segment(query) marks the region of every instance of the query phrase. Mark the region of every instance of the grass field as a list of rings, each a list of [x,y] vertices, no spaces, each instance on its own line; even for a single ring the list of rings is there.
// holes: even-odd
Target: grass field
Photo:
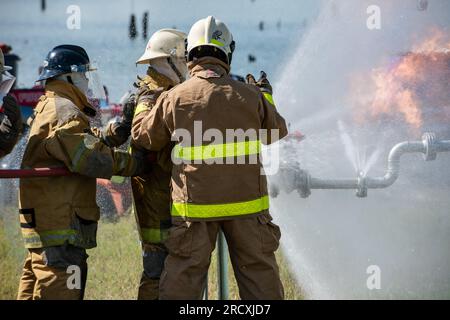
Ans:
[[[88,251],[89,257],[88,261],[89,265],[88,279],[85,298],[94,300],[101,299],[136,299],[141,270],[141,257],[139,241],[133,215],[128,215],[115,222],[100,221],[98,235],[98,247]],[[23,261],[26,251],[23,246],[15,210],[9,210],[2,209],[0,219],[0,299],[15,299]],[[302,299],[301,290],[289,272],[287,262],[283,259],[282,252],[277,252],[282,278],[285,289],[286,299]],[[217,263],[216,256],[214,252],[209,275],[209,299],[217,299]],[[239,299],[238,291],[231,266],[229,264],[229,298],[233,300]]]

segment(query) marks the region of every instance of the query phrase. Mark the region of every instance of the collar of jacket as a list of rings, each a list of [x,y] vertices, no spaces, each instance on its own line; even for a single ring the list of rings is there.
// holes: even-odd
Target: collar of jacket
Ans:
[[[158,72],[153,68],[149,67],[147,71],[147,75],[142,78],[138,78],[137,86],[140,88],[144,87],[145,88],[146,87],[150,89],[160,88],[164,88],[164,90],[166,90],[174,86],[175,85],[172,80],[167,77],[164,75]]]
[[[51,79],[46,82],[45,86],[46,96],[51,97],[56,97],[54,96],[65,98],[71,101],[84,113],[89,116],[92,117],[96,115],[96,110],[89,102],[84,94],[75,86],[67,82],[60,80],[55,79]]]
[[[225,63],[219,59],[211,57],[202,57],[204,58],[197,59],[188,63],[188,67],[190,71],[191,77],[196,76],[203,77],[201,78],[222,77],[230,72],[230,66]]]

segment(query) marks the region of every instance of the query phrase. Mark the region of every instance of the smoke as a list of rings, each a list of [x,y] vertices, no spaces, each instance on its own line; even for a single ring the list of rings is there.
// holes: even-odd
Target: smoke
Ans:
[[[292,268],[307,297],[312,299],[331,298],[450,298],[450,200],[448,196],[450,187],[449,154],[440,154],[436,162],[424,162],[419,155],[409,155],[402,158],[400,178],[391,188],[383,190],[369,190],[368,199],[357,199],[352,191],[313,191],[309,199],[300,199],[297,194],[281,195],[272,201],[273,213],[284,232],[282,241]],[[302,167],[310,172],[312,176],[322,178],[355,178],[355,166],[367,170],[370,177],[384,174],[388,152],[398,142],[421,137],[404,128],[409,124],[396,121],[376,121],[362,125],[355,122],[355,109],[351,104],[353,92],[351,84],[356,74],[369,74],[373,69],[394,63],[400,54],[411,51],[414,45],[426,38],[430,29],[437,27],[448,34],[450,30],[450,2],[443,0],[429,1],[426,10],[418,10],[417,1],[371,0],[325,1],[320,15],[285,66],[281,77],[275,86],[275,98],[279,109],[294,129],[299,129],[307,138],[296,147]],[[369,16],[367,9],[371,4],[380,7],[381,30],[368,30],[366,22]],[[381,289],[370,290],[367,285],[368,269],[372,265],[379,266],[381,273]],[[360,112],[370,114],[368,103],[359,106]],[[342,120],[340,132],[337,120]]]

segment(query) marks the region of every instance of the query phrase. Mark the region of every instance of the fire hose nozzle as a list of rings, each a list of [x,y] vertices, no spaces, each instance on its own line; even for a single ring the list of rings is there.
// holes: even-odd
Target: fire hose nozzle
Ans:
[[[431,161],[436,160],[437,156],[437,147],[436,143],[437,141],[436,136],[434,133],[428,132],[423,134],[422,139],[424,146],[425,149],[424,156],[425,161]]]

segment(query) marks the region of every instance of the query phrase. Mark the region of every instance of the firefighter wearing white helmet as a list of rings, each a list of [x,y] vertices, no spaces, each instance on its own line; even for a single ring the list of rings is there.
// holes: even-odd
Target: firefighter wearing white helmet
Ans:
[[[147,108],[146,104],[142,103],[135,113],[135,108],[138,103],[138,96],[141,96],[141,102],[146,99],[152,92],[158,88],[165,88],[172,87],[184,81],[188,73],[185,56],[185,48],[186,34],[176,29],[161,29],[153,34],[147,44],[144,53],[135,63],[149,65],[146,76],[142,78],[138,76],[138,81],[133,85],[138,89],[137,92],[133,92],[122,102],[123,108],[123,116],[121,121],[110,123],[102,135],[109,146],[119,146],[127,142],[130,135],[132,121],[134,114],[137,114]]]
[[[172,165],[170,156],[171,148],[169,147],[162,149],[158,153],[150,152],[131,143],[131,153],[148,158],[153,158],[154,163],[149,173],[137,177],[133,177],[131,181],[133,194],[134,211],[136,218],[142,246],[143,268],[138,294],[138,300],[155,300],[159,298],[159,280],[167,253],[164,243],[171,225],[170,204],[170,184]],[[138,89],[128,100],[125,104],[128,107],[132,105],[135,113],[131,117],[134,126],[139,124],[150,112],[160,94],[174,87],[185,80],[188,73],[185,56],[185,50],[186,33],[173,29],[164,29],[154,32],[147,45],[144,53],[135,63],[149,65],[145,77],[138,77],[138,81],[133,85]]]
[[[137,60],[136,64],[150,64],[155,70],[171,79],[174,83],[180,83],[184,81],[188,72],[185,59],[185,44],[186,34],[180,31],[173,29],[161,29],[153,34],[148,43],[144,54]]]
[[[0,50],[0,158],[11,152],[17,141],[21,131],[22,131],[22,121],[20,109],[14,97],[8,94],[16,78],[7,71],[13,69],[5,64],[4,56],[2,50]]]
[[[247,78],[247,84],[233,80],[229,75],[234,45],[232,34],[224,23],[211,16],[194,23],[188,35],[187,54],[190,77],[187,81],[162,94],[153,108],[139,123],[133,123],[132,134],[134,144],[151,151],[173,149],[171,227],[165,244],[168,252],[160,282],[160,299],[201,299],[206,282],[211,256],[220,229],[225,233],[241,299],[283,299],[284,293],[275,256],[281,234],[278,226],[271,222],[267,185],[259,157],[260,143],[270,144],[287,135],[286,123],[274,106],[270,84],[264,74],[258,82],[250,74]],[[202,142],[207,132],[199,132],[195,121],[201,121],[200,131],[214,129],[214,141]],[[228,140],[229,129],[237,135]],[[244,136],[250,132],[256,132],[253,137]],[[239,132],[245,134],[241,138]]]
[[[203,48],[207,47],[211,47],[224,53],[226,57],[224,62],[230,65],[235,46],[235,43],[233,37],[228,28],[223,22],[211,16],[196,22],[192,27],[189,33],[188,38],[187,50],[188,52],[188,60],[191,61],[196,54],[197,58]]]

